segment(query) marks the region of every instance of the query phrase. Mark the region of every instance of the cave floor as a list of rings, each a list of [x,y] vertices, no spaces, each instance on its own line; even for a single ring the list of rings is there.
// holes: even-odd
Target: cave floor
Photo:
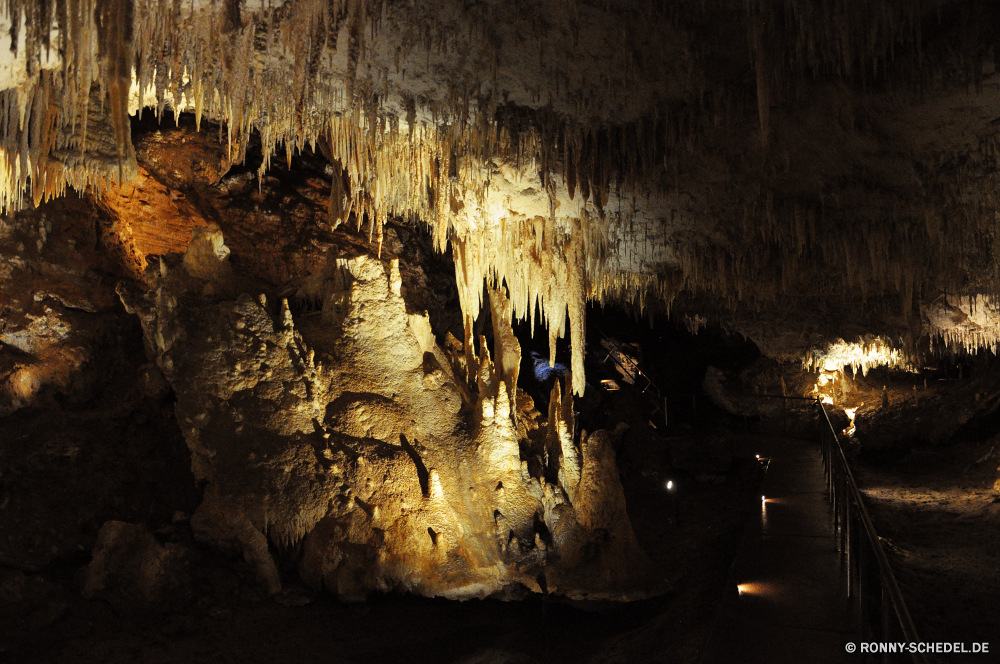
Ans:
[[[61,557],[37,571],[0,564],[0,662],[141,662],[145,663],[242,662],[438,662],[442,663],[559,662],[697,662],[712,627],[744,529],[753,517],[761,477],[754,457],[734,458],[730,468],[703,480],[687,479],[677,521],[676,503],[663,491],[664,473],[649,474],[646,459],[662,453],[665,445],[703,445],[697,434],[678,441],[636,435],[622,453],[622,475],[630,518],[641,545],[666,576],[670,591],[662,596],[629,603],[574,602],[554,597],[547,602],[535,595],[520,601],[474,600],[464,602],[399,595],[376,596],[361,604],[346,604],[304,588],[288,565],[283,593],[273,598],[259,592],[245,563],[202,547],[193,539],[187,522],[161,524],[152,516],[148,526],[162,542],[183,541],[199,552],[194,571],[196,593],[186,607],[122,613],[103,601],[85,599],[79,592],[79,572],[88,555]],[[45,464],[66,463],[61,455],[35,456],[30,460],[39,468],[29,476],[36,492],[60,491],[64,511],[87,493],[76,486],[60,486],[60,476]],[[33,510],[27,502],[18,508],[25,530],[63,527],[41,508]],[[129,476],[129,465],[90,469],[93,486],[113,486],[112,471]],[[65,423],[46,412],[24,412],[18,428]],[[16,437],[0,436],[0,448],[15,444]],[[68,421],[66,425],[78,434],[87,426]],[[18,477],[13,468],[4,478],[12,482]],[[7,448],[9,464],[18,461]]]
[[[762,439],[757,444],[768,465],[761,491],[759,515],[747,529],[733,568],[731,581],[701,663],[710,664],[767,662],[771,664],[807,662],[834,662],[851,661],[844,644],[859,641],[857,610],[846,594],[846,568],[834,537],[833,514],[827,495],[820,447],[813,442],[778,439]]]
[[[901,458],[872,459],[863,455],[854,468],[870,513],[922,641],[935,642],[990,642],[990,655],[1000,647],[1000,621],[997,617],[996,598],[1000,592],[1000,502],[991,490],[995,476],[997,443],[993,440],[914,448]],[[991,658],[980,654],[947,654],[947,662],[983,661]]]

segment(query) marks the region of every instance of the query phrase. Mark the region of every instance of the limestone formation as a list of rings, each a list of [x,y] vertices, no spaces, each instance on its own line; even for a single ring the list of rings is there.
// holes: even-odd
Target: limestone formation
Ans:
[[[303,546],[299,571],[306,583],[352,601],[375,591],[399,590],[458,598],[490,596],[516,586],[580,597],[631,599],[658,592],[655,571],[631,533],[612,452],[603,433],[574,437],[571,393],[552,399],[546,444],[537,463],[526,458],[536,453],[517,421],[518,398],[513,377],[520,354],[500,293],[496,295],[500,367],[495,367],[484,341],[474,360],[478,370],[471,385],[460,370],[460,356],[438,345],[425,314],[407,314],[399,258],[364,254],[344,259],[331,254],[319,284],[322,316],[297,322],[284,301],[205,287],[218,273],[204,266],[226,253],[211,231],[196,236],[184,257],[148,269],[144,289],[123,289],[123,300],[142,320],[148,352],[177,394],[176,414],[190,449],[195,477],[206,483],[205,500],[190,521],[198,537],[221,548],[241,552],[271,593],[280,590],[280,577],[268,547]]]
[[[29,212],[0,219],[0,355],[0,415],[6,415],[36,402],[39,393],[48,388],[65,388],[72,382],[74,373],[88,362],[109,321],[108,314],[115,304],[97,268],[101,261],[94,246],[100,242],[93,229],[73,228],[72,218],[93,211],[92,206],[69,203],[61,209]]]
[[[644,356],[587,328],[588,305],[683,322],[691,335],[715,325],[752,340],[764,356],[743,382],[711,368],[700,387],[718,407],[738,418],[784,419],[789,407],[764,393],[815,397],[844,410],[842,431],[939,440],[999,405],[992,380],[939,388],[961,404],[929,422],[930,391],[855,388],[871,371],[920,372],[971,354],[996,353],[1000,338],[999,13],[985,0],[601,0],[225,0],[10,0],[0,10],[0,418],[73,402],[104,401],[93,418],[121,425],[117,442],[172,418],[180,427],[202,495],[189,527],[210,548],[242,556],[258,586],[276,595],[293,569],[309,586],[353,601],[387,590],[463,599],[534,592],[628,601],[663,590],[630,525],[617,470],[622,434],[581,430],[594,360],[613,358],[624,394],[657,395],[655,407],[629,417],[652,439],[671,426],[671,406],[642,372]],[[127,516],[87,511],[90,538],[106,520],[85,584],[89,597],[155,604],[164,592],[150,570],[172,565],[173,551],[131,521],[142,510],[108,501]],[[0,560],[31,570],[91,548],[92,541],[44,532],[0,484],[0,520],[16,533],[0,543]],[[122,383],[94,391],[87,382],[137,317],[145,347],[107,373]],[[678,444],[676,467],[721,477],[733,459],[719,439],[700,453]],[[10,467],[30,470],[36,458],[76,460],[94,448],[51,440],[35,449],[30,431]],[[518,387],[522,359],[557,366],[561,378],[532,399]],[[523,353],[514,326],[523,323],[548,344]]]
[[[3,14],[2,97],[0,207],[15,209],[87,186],[116,198],[143,174],[137,163],[127,114],[186,112],[218,122],[225,158],[191,168],[215,182],[230,164],[243,163],[253,137],[259,137],[260,161],[250,165],[264,176],[274,156],[320,150],[330,162],[329,225],[353,224],[380,243],[390,218],[418,220],[433,230],[438,250],[453,252],[463,315],[473,322],[482,308],[482,280],[506,287],[515,317],[545,321],[551,338],[572,337],[574,394],[584,393],[584,306],[590,299],[670,311],[679,292],[696,296],[689,312],[715,310],[713,318],[751,329],[762,308],[773,311],[789,298],[832,304],[851,312],[847,345],[872,335],[904,356],[886,363],[915,362],[933,349],[921,338],[920,313],[946,292],[973,299],[998,295],[994,250],[996,142],[990,118],[997,96],[990,13],[978,2],[958,3],[956,21],[941,21],[941,2],[748,2],[735,7],[684,0],[676,3],[436,2],[297,0],[275,3],[168,3],[143,0],[69,0],[63,5],[13,1]],[[997,336],[963,329],[931,334],[959,350],[993,346]],[[872,304],[897,307],[897,320],[869,321],[860,311]],[[871,364],[852,350],[852,367]]]

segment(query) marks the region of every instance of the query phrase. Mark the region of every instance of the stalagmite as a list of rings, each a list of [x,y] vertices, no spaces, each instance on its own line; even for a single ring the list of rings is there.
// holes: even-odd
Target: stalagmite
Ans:
[[[514,418],[518,350],[507,318],[499,316],[498,357],[513,364],[494,366],[485,338],[480,336],[472,401],[464,378],[446,370],[451,350],[439,347],[425,314],[407,312],[401,259],[379,260],[373,251],[346,259],[331,254],[317,281],[323,291],[324,323],[318,326],[296,321],[284,297],[277,312],[267,309],[267,299],[205,291],[188,263],[199,266],[204,258],[178,259],[186,268],[151,274],[147,291],[135,284],[120,287],[123,301],[142,323],[153,358],[177,394],[177,416],[190,451],[195,477],[206,483],[205,500],[190,521],[200,540],[242,552],[262,588],[278,593],[282,584],[267,543],[301,548],[300,575],[311,586],[353,601],[389,589],[461,599],[490,596],[514,585],[540,590],[537,575],[551,575],[545,588],[575,597],[626,599],[644,596],[657,587],[652,567],[630,534],[612,459],[608,468],[594,469],[603,479],[587,485],[587,510],[616,510],[613,523],[577,520],[573,502],[586,467],[575,446],[572,392],[557,385],[547,431],[547,469],[534,476],[520,457],[530,451]],[[220,262],[213,229],[193,239],[187,253]],[[551,524],[552,534],[537,546],[538,521]],[[509,317],[510,302],[495,292],[497,312]],[[622,536],[607,544],[609,527]]]
[[[496,288],[489,291],[491,310],[491,316],[498,371],[506,385],[516,387],[521,359],[521,350],[518,341],[511,328],[512,306],[510,301],[500,288]],[[512,388],[507,388],[511,412],[516,412],[514,400],[516,396]]]

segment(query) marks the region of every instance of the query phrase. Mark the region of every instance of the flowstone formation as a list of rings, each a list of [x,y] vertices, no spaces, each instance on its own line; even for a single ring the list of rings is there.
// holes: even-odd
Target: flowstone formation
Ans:
[[[330,255],[302,286],[302,294],[323,303],[317,315],[294,318],[286,302],[247,294],[247,281],[230,267],[218,229],[197,232],[185,255],[151,262],[141,287],[122,287],[123,302],[141,319],[148,352],[177,394],[176,414],[191,452],[195,477],[205,484],[205,500],[190,521],[199,539],[244,555],[264,587],[275,593],[281,588],[276,556],[293,561],[306,583],[354,601],[371,592],[395,590],[456,598],[514,596],[525,589],[583,598],[636,599],[659,591],[655,571],[632,534],[608,433],[574,432],[572,394],[555,387],[546,424],[512,380],[520,354],[507,317],[493,316],[501,331],[495,366],[484,338],[478,351],[466,350],[452,336],[442,348],[425,313],[407,313],[400,259],[384,247],[380,254]],[[504,293],[495,293],[495,312],[510,314]]]

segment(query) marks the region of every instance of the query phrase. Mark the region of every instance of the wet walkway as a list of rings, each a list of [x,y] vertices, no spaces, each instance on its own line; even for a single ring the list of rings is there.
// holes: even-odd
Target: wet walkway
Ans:
[[[757,449],[744,451],[770,459],[763,485],[759,520],[749,524],[731,571],[730,588],[721,604],[711,636],[703,649],[700,664],[716,664],[860,662],[860,657],[845,652],[847,642],[858,642],[857,611],[847,597],[846,567],[838,550],[833,528],[833,511],[826,497],[822,456],[817,442],[761,438],[745,443]]]

